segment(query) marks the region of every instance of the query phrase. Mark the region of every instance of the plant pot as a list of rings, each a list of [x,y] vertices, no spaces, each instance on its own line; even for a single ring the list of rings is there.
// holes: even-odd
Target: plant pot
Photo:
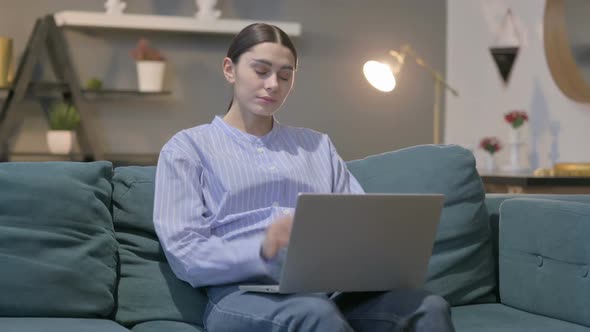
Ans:
[[[144,92],[158,92],[162,91],[165,68],[165,61],[136,61],[137,66],[138,82],[139,91]]]
[[[51,130],[47,132],[47,141],[50,152],[54,154],[69,154],[72,150],[73,143],[75,132],[67,130]]]

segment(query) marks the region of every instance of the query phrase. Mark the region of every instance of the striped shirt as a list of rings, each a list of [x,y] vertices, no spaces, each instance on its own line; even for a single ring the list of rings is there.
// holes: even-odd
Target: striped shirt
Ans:
[[[156,174],[154,212],[155,229],[170,266],[178,277],[194,286],[216,285],[242,281],[259,277],[268,277],[278,280],[278,272],[259,255],[266,227],[283,214],[293,214],[298,193],[304,192],[321,193],[363,193],[363,189],[347,169],[328,136],[309,129],[284,126],[274,119],[271,131],[260,137],[246,133],[226,123],[221,117],[217,116],[211,123],[180,131],[165,144],[160,153]]]

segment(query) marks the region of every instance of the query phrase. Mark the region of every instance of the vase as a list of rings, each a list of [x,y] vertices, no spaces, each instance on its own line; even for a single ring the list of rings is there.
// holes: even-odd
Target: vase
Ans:
[[[485,171],[489,172],[493,172],[496,171],[497,168],[496,161],[494,154],[490,153],[487,153],[485,159],[484,158],[485,167]]]
[[[521,172],[526,170],[521,162],[522,156],[522,150],[525,144],[523,137],[523,126],[518,128],[511,128],[509,135],[510,162],[507,170],[514,172]]]

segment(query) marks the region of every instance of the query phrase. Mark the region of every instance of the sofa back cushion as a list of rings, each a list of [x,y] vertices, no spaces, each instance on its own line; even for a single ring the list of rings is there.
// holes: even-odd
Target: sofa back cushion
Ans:
[[[500,297],[503,304],[532,313],[564,320],[590,327],[590,204],[545,199],[522,198],[505,200],[500,207],[499,250]]]
[[[70,317],[74,318],[107,317],[113,313],[117,263],[117,243],[115,239],[110,211],[112,166],[110,162],[77,163],[71,162],[37,162],[33,163],[0,163],[0,295],[0,316],[19,317]]]
[[[481,301],[492,294],[496,284],[492,251],[483,184],[476,170],[474,156],[467,150],[455,145],[422,145],[368,157],[364,159],[348,162],[349,169],[367,192],[380,193],[441,193],[446,196],[430,262],[425,288],[446,298],[451,305],[458,305]]]
[[[158,240],[153,224],[153,211],[155,167],[126,166],[116,168],[113,180],[113,216],[117,240],[120,244],[121,275],[118,290],[118,307],[115,320],[128,327],[142,322],[154,320],[164,320],[181,321],[202,326],[202,316],[207,300],[203,292],[178,279],[170,268]]]

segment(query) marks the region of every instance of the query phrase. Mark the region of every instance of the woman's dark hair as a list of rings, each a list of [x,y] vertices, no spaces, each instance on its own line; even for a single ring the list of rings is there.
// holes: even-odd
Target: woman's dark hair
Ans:
[[[287,47],[291,52],[295,61],[295,69],[297,65],[297,52],[294,45],[288,35],[282,30],[276,26],[264,23],[254,23],[241,30],[233,39],[228,49],[226,56],[231,59],[234,64],[237,64],[242,54],[258,44],[266,42],[277,43]],[[233,98],[228,108],[231,108],[233,102]]]

